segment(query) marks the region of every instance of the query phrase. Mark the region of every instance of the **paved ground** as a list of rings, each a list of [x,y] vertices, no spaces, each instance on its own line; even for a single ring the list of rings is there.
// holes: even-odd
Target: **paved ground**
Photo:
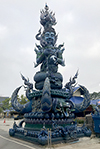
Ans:
[[[0,149],[19,149],[17,148],[22,149],[49,149],[50,147],[46,146],[41,147],[43,146],[41,146],[32,144],[33,143],[25,142],[25,141],[10,137],[8,131],[9,133],[9,128],[12,128],[14,120],[12,119],[5,119],[5,123],[4,124],[4,119],[0,119]],[[51,146],[51,147],[51,149],[100,149],[100,138],[93,137],[89,138],[87,137],[83,137],[85,138],[80,138],[78,142],[71,143],[67,144],[60,144]]]

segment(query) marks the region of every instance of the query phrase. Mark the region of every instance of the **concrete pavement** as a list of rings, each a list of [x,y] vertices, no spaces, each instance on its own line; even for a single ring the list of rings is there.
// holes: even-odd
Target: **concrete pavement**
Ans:
[[[10,128],[12,128],[13,127],[14,119],[10,118],[12,119],[6,118],[5,117],[5,122],[4,124],[4,119],[2,117],[0,120],[0,129],[8,132]]]

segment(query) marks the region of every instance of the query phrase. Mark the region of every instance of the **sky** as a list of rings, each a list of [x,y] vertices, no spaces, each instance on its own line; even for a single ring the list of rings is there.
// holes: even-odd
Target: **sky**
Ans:
[[[65,67],[59,66],[59,71],[63,76],[63,87],[69,80],[71,76],[72,78],[79,69],[79,74],[77,80],[77,84],[83,85],[88,89],[90,93],[95,92],[100,92],[100,0],[40,0],[0,0],[0,96],[11,96],[14,90],[19,86],[24,84],[21,78],[20,73],[22,73],[27,79],[27,76],[34,85],[33,78],[36,72],[40,70],[40,65],[36,68],[34,68],[34,62],[36,62],[36,55],[34,51],[35,44],[41,44],[36,40],[35,36],[38,32],[41,26],[40,22],[40,10],[44,8],[46,2],[49,7],[49,9],[55,12],[55,16],[58,23],[54,27],[58,36],[57,45],[64,43],[65,50],[63,54],[63,58],[65,61]],[[24,90],[20,93],[23,94]]]

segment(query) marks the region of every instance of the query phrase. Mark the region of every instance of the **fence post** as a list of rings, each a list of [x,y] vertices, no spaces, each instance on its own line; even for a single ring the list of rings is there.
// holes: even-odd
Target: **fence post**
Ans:
[[[51,149],[51,129],[49,130],[48,128],[48,147]]]

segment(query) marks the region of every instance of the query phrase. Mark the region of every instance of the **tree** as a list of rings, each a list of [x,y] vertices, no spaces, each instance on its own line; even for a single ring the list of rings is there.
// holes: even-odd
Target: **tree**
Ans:
[[[4,112],[3,111],[2,107],[0,107],[0,113]]]
[[[10,103],[11,98],[7,98],[3,101],[2,102],[2,109],[5,110],[10,108],[11,106],[11,101]]]
[[[90,94],[90,96],[91,100],[100,99],[100,92],[94,92]]]
[[[28,99],[23,95],[22,94],[20,98],[18,95],[18,100],[20,104],[26,104],[28,101]]]
[[[1,111],[8,109],[10,109],[12,107],[11,102],[11,98],[7,98],[3,101],[2,102]],[[23,95],[22,94],[20,98],[19,95],[17,98],[19,103],[22,104],[26,104],[28,101],[28,99]]]

